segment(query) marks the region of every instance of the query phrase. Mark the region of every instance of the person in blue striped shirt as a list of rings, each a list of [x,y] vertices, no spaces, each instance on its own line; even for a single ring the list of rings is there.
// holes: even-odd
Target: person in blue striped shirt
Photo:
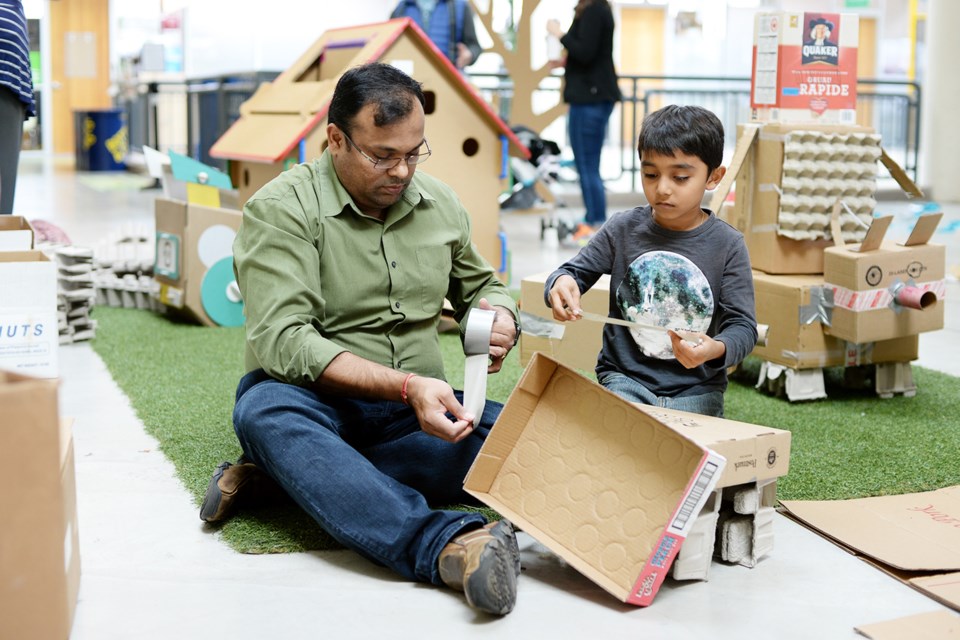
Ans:
[[[20,151],[22,142],[24,120],[36,114],[30,62],[26,18],[21,0],[0,0],[0,214],[12,214]]]

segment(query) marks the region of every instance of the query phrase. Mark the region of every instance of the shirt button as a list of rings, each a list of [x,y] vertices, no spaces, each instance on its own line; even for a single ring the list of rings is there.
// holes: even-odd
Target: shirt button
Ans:
[[[400,308],[400,304],[399,302],[395,302],[395,308],[398,309]]]
[[[391,264],[392,267],[395,268],[396,268],[397,264],[396,261],[392,261]]]

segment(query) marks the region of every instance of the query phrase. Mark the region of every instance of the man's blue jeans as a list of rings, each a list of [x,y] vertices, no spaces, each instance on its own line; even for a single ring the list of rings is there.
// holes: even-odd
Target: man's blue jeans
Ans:
[[[570,103],[568,115],[568,133],[580,182],[584,204],[586,211],[585,222],[593,226],[602,225],[606,219],[606,199],[603,182],[600,172],[600,162],[603,143],[606,136],[607,125],[614,106],[613,101],[584,104]]]
[[[329,396],[320,397],[311,390],[278,381],[260,370],[246,374],[239,383],[233,418],[235,430],[245,454],[283,487],[287,493],[339,543],[411,580],[441,584],[436,563],[441,550],[457,533],[483,525],[486,521],[481,514],[431,509],[435,506],[478,502],[462,489],[464,479],[502,405],[488,401],[474,433],[455,445],[422,432],[413,410],[400,402],[361,400]]]
[[[601,385],[620,396],[632,402],[672,409],[722,418],[724,414],[724,394],[720,391],[713,391],[697,395],[689,395],[673,397],[657,396],[644,386],[635,380],[623,374],[614,372],[607,372],[598,377],[598,381]]]

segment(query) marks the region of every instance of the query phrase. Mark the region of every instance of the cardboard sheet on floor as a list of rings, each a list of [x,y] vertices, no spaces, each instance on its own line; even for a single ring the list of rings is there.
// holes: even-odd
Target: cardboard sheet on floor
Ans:
[[[891,575],[949,607],[960,611],[960,538],[957,534],[960,524],[960,485],[934,491],[908,494],[837,501],[781,501],[785,514],[808,526]]]
[[[860,625],[855,628],[857,632],[871,640],[939,640],[945,638],[960,638],[960,616],[946,611],[935,611],[900,618],[882,622]]]

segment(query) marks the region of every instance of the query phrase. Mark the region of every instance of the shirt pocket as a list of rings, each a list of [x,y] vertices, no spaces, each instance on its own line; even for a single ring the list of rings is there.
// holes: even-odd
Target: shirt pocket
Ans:
[[[448,246],[443,245],[419,248],[416,252],[421,286],[421,304],[424,311],[431,316],[440,314],[445,296],[448,288],[452,263],[451,252]]]

